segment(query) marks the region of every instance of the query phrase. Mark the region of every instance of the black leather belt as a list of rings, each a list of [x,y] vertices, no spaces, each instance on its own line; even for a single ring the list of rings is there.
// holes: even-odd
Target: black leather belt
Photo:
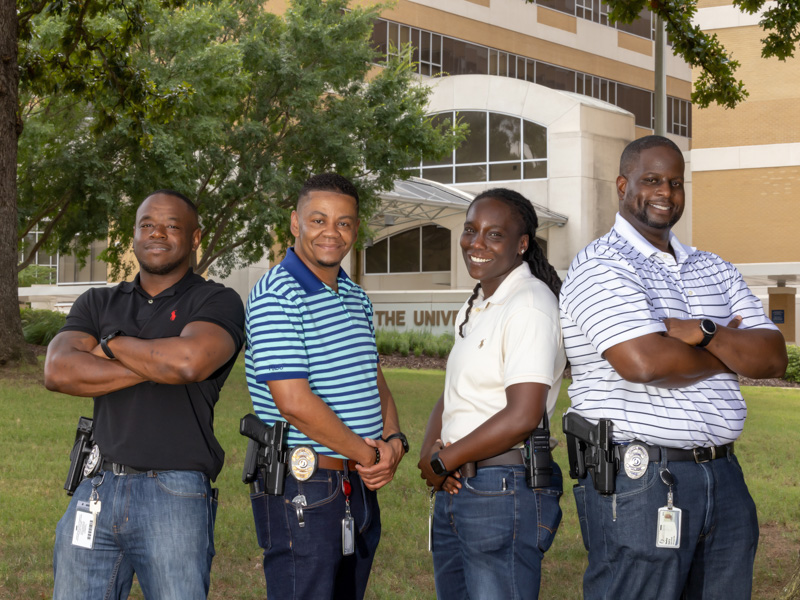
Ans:
[[[475,477],[478,468],[493,466],[513,465],[524,464],[522,452],[520,449],[513,449],[498,455],[475,462],[468,462],[461,466],[459,470],[464,477]]]
[[[104,459],[100,469],[102,471],[112,471],[116,475],[130,475],[146,473],[151,471],[155,472],[157,471],[149,469],[147,470],[139,470],[129,466],[117,463]]]
[[[679,449],[647,445],[641,442],[634,441],[626,445],[614,445],[614,451],[620,465],[624,463],[625,454],[630,446],[636,444],[645,448],[647,451],[650,462],[657,462],[661,460],[663,453],[666,453],[666,457],[667,461],[693,461],[699,464],[728,456],[734,452],[734,444],[732,443],[723,446],[701,447],[689,449]]]

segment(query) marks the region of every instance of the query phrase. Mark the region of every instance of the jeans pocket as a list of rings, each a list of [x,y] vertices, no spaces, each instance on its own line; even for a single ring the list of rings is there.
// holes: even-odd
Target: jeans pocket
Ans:
[[[576,483],[573,487],[573,493],[576,505],[576,510],[579,522],[581,534],[585,549],[589,551],[590,542],[588,526],[586,514],[587,514],[585,493],[586,494],[585,486]]]
[[[269,511],[267,494],[263,492],[250,495],[258,546],[265,550],[271,549],[271,543],[269,521]]]
[[[206,498],[210,492],[210,487],[207,479],[205,475],[196,471],[160,471],[155,474],[158,485],[161,490],[173,496],[191,499],[197,499]]]
[[[551,490],[546,488],[543,490],[536,490],[538,528],[538,546],[542,553],[546,552],[551,546],[561,521],[562,517],[562,511],[559,503],[561,492],[556,490]]]
[[[477,496],[489,497],[494,496],[512,496],[514,493],[514,487],[516,475],[513,469],[509,469],[500,467],[490,467],[481,469],[475,477],[469,477],[462,480],[464,490],[468,491]]]

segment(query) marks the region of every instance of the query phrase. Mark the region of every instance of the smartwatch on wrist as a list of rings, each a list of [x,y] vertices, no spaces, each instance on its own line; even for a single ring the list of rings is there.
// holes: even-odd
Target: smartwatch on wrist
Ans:
[[[403,449],[406,454],[409,452],[410,447],[406,437],[402,432],[398,432],[381,439],[386,443],[387,443],[394,439],[398,439],[401,441]]]
[[[430,463],[433,471],[437,476],[447,476],[450,472],[446,467],[443,462],[439,457],[439,452],[435,452],[432,456]]]
[[[702,341],[695,346],[697,347],[705,347],[713,338],[717,331],[717,327],[715,323],[709,319],[702,319],[700,322],[700,328],[704,336]]]
[[[108,346],[108,342],[116,337],[121,336],[125,336],[124,332],[120,330],[117,330],[105,336],[101,337],[100,344],[101,348],[108,358],[114,360],[116,358],[111,350]]]

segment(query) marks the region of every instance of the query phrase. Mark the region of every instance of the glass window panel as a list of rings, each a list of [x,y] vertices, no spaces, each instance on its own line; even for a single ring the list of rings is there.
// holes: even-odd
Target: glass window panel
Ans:
[[[516,57],[516,78],[525,80],[526,74],[526,68],[525,70],[526,60],[521,57]]]
[[[431,32],[422,31],[420,35],[421,35],[420,44],[420,60],[426,62],[430,62],[431,58]]]
[[[518,161],[517,163],[491,164],[489,167],[490,181],[494,181],[517,180],[521,179],[522,173],[521,165]]]
[[[405,45],[411,42],[411,28],[408,26],[404,26],[400,25],[400,45]]]
[[[385,56],[387,51],[387,29],[388,23],[385,21],[377,18],[374,23],[372,35],[372,44],[382,56]]]
[[[421,75],[426,76],[430,76],[431,74],[431,68],[430,64],[426,63],[420,63],[419,66],[419,71]]]
[[[536,67],[536,83],[540,84],[553,89],[569,91],[575,91],[575,71],[558,67],[545,63],[539,62]]]
[[[441,271],[450,271],[450,242],[451,240],[450,231],[446,228],[434,225],[422,226],[422,272]]]
[[[528,159],[542,159],[547,158],[547,131],[545,127],[530,121],[524,119],[523,124],[523,158]]]
[[[92,243],[91,250],[91,261],[89,264],[91,268],[90,275],[90,281],[107,281],[107,263],[99,258],[101,254],[107,247],[107,243],[104,239],[103,241],[97,241]]]
[[[365,273],[387,273],[388,259],[388,243],[387,238],[374,243],[374,245],[365,249]]]
[[[442,43],[442,36],[435,34],[431,34],[432,45],[431,54],[431,62],[436,65],[442,65],[442,53],[441,49]]]
[[[498,55],[498,75],[503,76],[509,76],[508,63],[508,54],[504,52],[500,52]]]
[[[439,183],[448,184],[453,183],[453,171],[452,167],[446,167],[444,168],[426,168],[422,170],[422,177]]]
[[[459,111],[457,115],[460,121],[469,125],[469,132],[467,138],[459,147],[456,151],[456,163],[462,164],[467,163],[486,162],[486,113],[474,111]]]
[[[646,8],[644,8],[637,19],[633,23],[629,24],[617,23],[616,26],[619,30],[635,35],[649,39],[652,39],[651,20],[651,12]]]
[[[449,38],[443,38],[443,58],[442,69],[450,75],[469,74],[488,74],[488,48]]]
[[[575,0],[537,0],[537,4],[572,15],[575,15]]]
[[[399,24],[390,22],[388,26],[388,36],[389,52],[396,52],[400,45],[399,40]]]
[[[439,113],[432,117],[432,125],[438,129],[443,123],[448,122],[452,125],[453,119],[453,113],[449,112]],[[424,160],[422,164],[424,167],[441,165],[448,165],[452,164],[453,158],[451,151],[439,160],[431,159]]]
[[[489,161],[503,161],[519,159],[521,150],[520,146],[521,140],[521,118],[495,113],[489,113]]]
[[[547,161],[526,161],[524,164],[524,179],[540,179],[547,178]]]
[[[476,165],[474,166],[457,166],[456,170],[455,183],[484,182],[486,181],[486,165]]]
[[[390,273],[415,272],[420,272],[420,228],[415,228],[395,235],[390,238],[390,249],[389,253],[390,269]]]
[[[617,90],[616,105],[635,114],[636,125],[643,127],[652,127],[652,122],[651,118],[652,114],[651,101],[652,93],[648,91],[617,83]]]
[[[535,81],[536,62],[532,60],[528,60],[526,65],[526,69],[525,80],[534,83]]]
[[[493,49],[488,49],[488,74],[493,75],[498,75],[498,51]]]

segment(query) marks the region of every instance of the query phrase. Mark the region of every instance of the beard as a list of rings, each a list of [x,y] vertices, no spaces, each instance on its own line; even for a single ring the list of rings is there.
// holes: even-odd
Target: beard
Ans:
[[[184,261],[185,260],[181,259],[172,262],[160,265],[152,265],[140,260],[139,263],[140,269],[148,274],[160,276],[168,274],[175,270],[177,268],[181,266]]]
[[[682,212],[673,215],[667,222],[661,221],[655,221],[649,218],[646,208],[645,206],[638,211],[632,214],[638,221],[647,226],[656,229],[670,229],[679,221],[682,215]]]

